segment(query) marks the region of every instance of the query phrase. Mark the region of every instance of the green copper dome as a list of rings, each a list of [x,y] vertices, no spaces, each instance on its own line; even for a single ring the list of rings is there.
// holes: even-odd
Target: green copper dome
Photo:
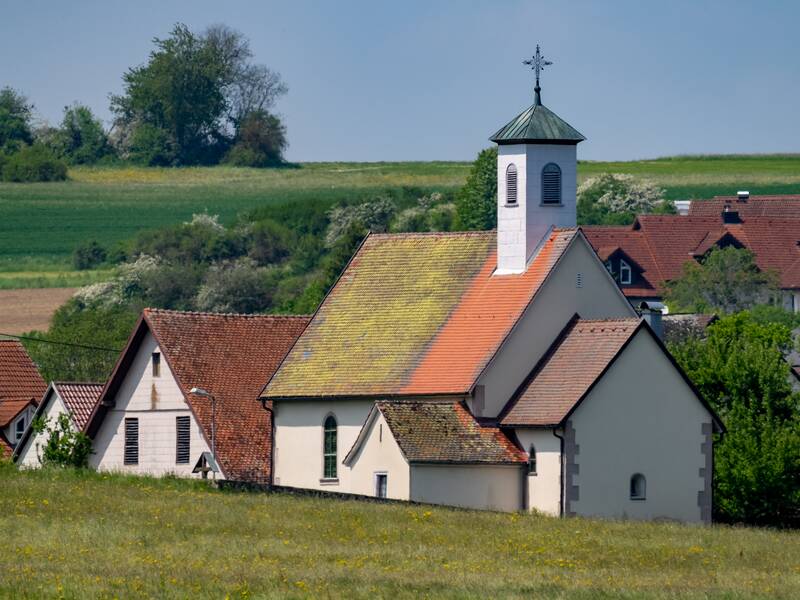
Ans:
[[[584,136],[558,116],[540,103],[538,92],[535,103],[495,133],[490,140],[498,144],[543,143],[558,144],[576,144],[585,140]]]

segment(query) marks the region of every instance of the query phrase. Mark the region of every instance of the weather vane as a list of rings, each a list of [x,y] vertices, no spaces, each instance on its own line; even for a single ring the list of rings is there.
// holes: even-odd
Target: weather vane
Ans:
[[[534,90],[535,92],[535,104],[540,105],[541,103],[540,91],[541,91],[539,80],[540,80],[540,73],[545,67],[553,64],[552,61],[547,61],[541,53],[539,44],[537,43],[535,55],[531,58],[523,61],[523,64],[530,66],[533,71],[535,71],[536,81]]]

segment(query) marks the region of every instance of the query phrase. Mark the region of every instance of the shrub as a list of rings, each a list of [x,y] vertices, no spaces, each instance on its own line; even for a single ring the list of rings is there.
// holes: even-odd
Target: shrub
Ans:
[[[87,468],[89,457],[92,453],[92,443],[90,437],[79,431],[75,431],[70,421],[69,414],[61,413],[51,427],[48,419],[36,419],[32,425],[33,429],[36,433],[47,433],[47,438],[39,460],[43,466],[53,466],[79,468]]]
[[[149,166],[172,166],[177,164],[177,151],[175,142],[168,131],[148,124],[140,124],[134,127],[130,140],[129,157],[134,162]]]
[[[286,134],[286,129],[278,117],[262,110],[254,112],[246,116],[239,126],[235,143],[225,158],[225,162],[234,166],[253,167],[267,167],[280,165],[284,162],[282,154],[287,145]]]
[[[36,182],[61,181],[67,179],[67,166],[64,161],[55,156],[53,152],[42,144],[35,144],[23,147],[19,151],[7,158],[3,167],[3,180],[11,182]]]
[[[80,244],[73,252],[72,258],[74,267],[78,270],[84,270],[91,269],[101,264],[106,261],[107,255],[106,249],[94,240]]]
[[[577,189],[577,216],[579,224],[631,224],[637,214],[652,213],[670,214],[675,212],[674,205],[663,199],[665,191],[649,180],[642,180],[626,174],[605,173],[585,180]]]
[[[257,266],[251,259],[244,258],[234,262],[224,262],[210,266],[204,281],[197,294],[196,302],[197,310],[217,312],[252,313],[263,311],[271,305],[274,286],[271,282],[266,268]]]
[[[330,247],[335,246],[338,240],[350,232],[355,227],[361,230],[361,237],[369,231],[376,232],[386,232],[396,211],[396,204],[390,198],[380,197],[373,201],[347,206],[337,206],[328,212],[330,222],[326,236],[326,244]]]

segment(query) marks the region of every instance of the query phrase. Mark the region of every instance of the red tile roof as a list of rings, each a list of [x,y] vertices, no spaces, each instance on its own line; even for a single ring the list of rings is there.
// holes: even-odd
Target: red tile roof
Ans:
[[[719,218],[726,207],[730,210],[738,212],[741,217],[766,217],[776,219],[800,219],[800,195],[752,195],[745,201],[739,201],[737,196],[717,196],[710,200],[693,200],[690,205],[688,216]]]
[[[580,234],[577,229],[553,230],[523,275],[492,276],[496,265],[495,232],[369,235],[263,393],[273,398],[367,395],[410,395],[462,393],[469,390],[571,242]]]
[[[623,347],[642,325],[641,319],[625,319],[591,320],[575,319],[565,330],[557,341],[533,372],[530,378],[500,421],[503,426],[540,426],[560,424],[582,399],[615,358]]]
[[[684,264],[709,250],[719,239],[728,238],[752,251],[760,270],[775,270],[779,273],[781,287],[785,289],[800,289],[800,220],[777,219],[762,217],[748,217],[740,223],[724,224],[720,218],[671,215],[640,215],[632,226],[590,226],[582,229],[596,251],[616,245],[642,268],[640,284],[633,286],[621,286],[626,296],[641,297],[662,296],[665,282],[677,278],[681,275]]]
[[[17,399],[7,398],[0,402],[0,428],[5,428],[24,410],[30,405],[36,406],[36,402],[31,398],[21,398]]]
[[[460,402],[436,402],[382,401],[375,404],[383,415],[395,439],[408,462],[477,464],[482,463],[515,463],[526,462],[527,454],[520,449],[496,426],[480,425]]]
[[[87,383],[55,382],[54,385],[59,396],[64,403],[67,410],[71,413],[77,427],[82,430],[88,421],[94,407],[99,399],[104,386],[102,383]]]
[[[192,387],[204,388],[216,398],[216,449],[221,469],[228,479],[268,483],[270,477],[271,427],[271,413],[263,409],[257,400],[265,382],[272,374],[310,320],[308,316],[280,316],[221,314],[145,309],[86,427],[87,434],[94,437],[105,414],[103,398],[113,398],[126,374],[145,332],[149,329],[157,340],[162,354],[210,444],[211,434],[211,406],[209,400],[189,393]]]
[[[37,402],[42,398],[47,387],[33,362],[20,342],[13,340],[0,340],[0,403],[5,398],[32,398]]]

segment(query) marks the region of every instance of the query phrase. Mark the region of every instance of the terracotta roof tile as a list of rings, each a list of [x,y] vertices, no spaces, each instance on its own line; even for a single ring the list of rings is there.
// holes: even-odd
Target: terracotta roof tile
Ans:
[[[585,395],[592,385],[605,370],[641,324],[641,319],[622,319],[592,320],[575,319],[566,329],[534,371],[531,377],[501,420],[502,425],[542,426],[559,424]]]
[[[72,415],[77,427],[82,430],[88,421],[94,407],[99,399],[104,386],[102,383],[87,383],[55,382],[54,385],[59,396],[64,403],[66,408]]]
[[[496,426],[484,426],[478,423],[460,402],[426,402],[382,401],[375,404],[385,419],[404,455],[409,462],[479,463],[518,463],[527,461],[527,455],[520,449]]]
[[[620,286],[627,296],[642,297],[663,295],[664,282],[678,278],[682,273],[683,265],[710,250],[716,243],[728,239],[753,251],[759,269],[777,271],[780,276],[781,287],[785,289],[800,289],[800,220],[770,218],[758,216],[747,217],[740,223],[724,224],[720,217],[665,215],[641,215],[632,226],[613,227],[609,226],[583,228],[584,233],[597,252],[615,244],[641,266],[643,283],[635,286]]]
[[[204,388],[216,397],[216,445],[220,465],[229,479],[264,482],[269,480],[271,441],[271,416],[258,401],[259,394],[267,378],[271,376],[309,321],[308,316],[271,316],[200,313],[145,309],[144,316],[159,344],[162,354],[169,365],[208,439],[211,439],[211,407],[208,399],[188,393],[193,386]]]
[[[492,276],[496,265],[495,232],[377,235],[368,237],[265,390],[266,397],[302,397],[352,395],[377,395],[463,393],[470,388],[572,240],[578,235],[577,230],[554,230],[522,275]]]
[[[6,398],[0,402],[0,428],[5,428],[25,409],[30,405],[36,406],[36,401],[32,398]]]
[[[0,403],[5,398],[34,398],[37,403],[46,391],[47,387],[33,362],[20,342],[13,340],[0,340]]]
[[[741,217],[765,217],[781,219],[800,219],[800,195],[752,195],[745,201],[739,201],[737,196],[717,196],[710,200],[692,200],[689,209],[689,216],[719,218],[726,206],[731,210],[738,212]]]

